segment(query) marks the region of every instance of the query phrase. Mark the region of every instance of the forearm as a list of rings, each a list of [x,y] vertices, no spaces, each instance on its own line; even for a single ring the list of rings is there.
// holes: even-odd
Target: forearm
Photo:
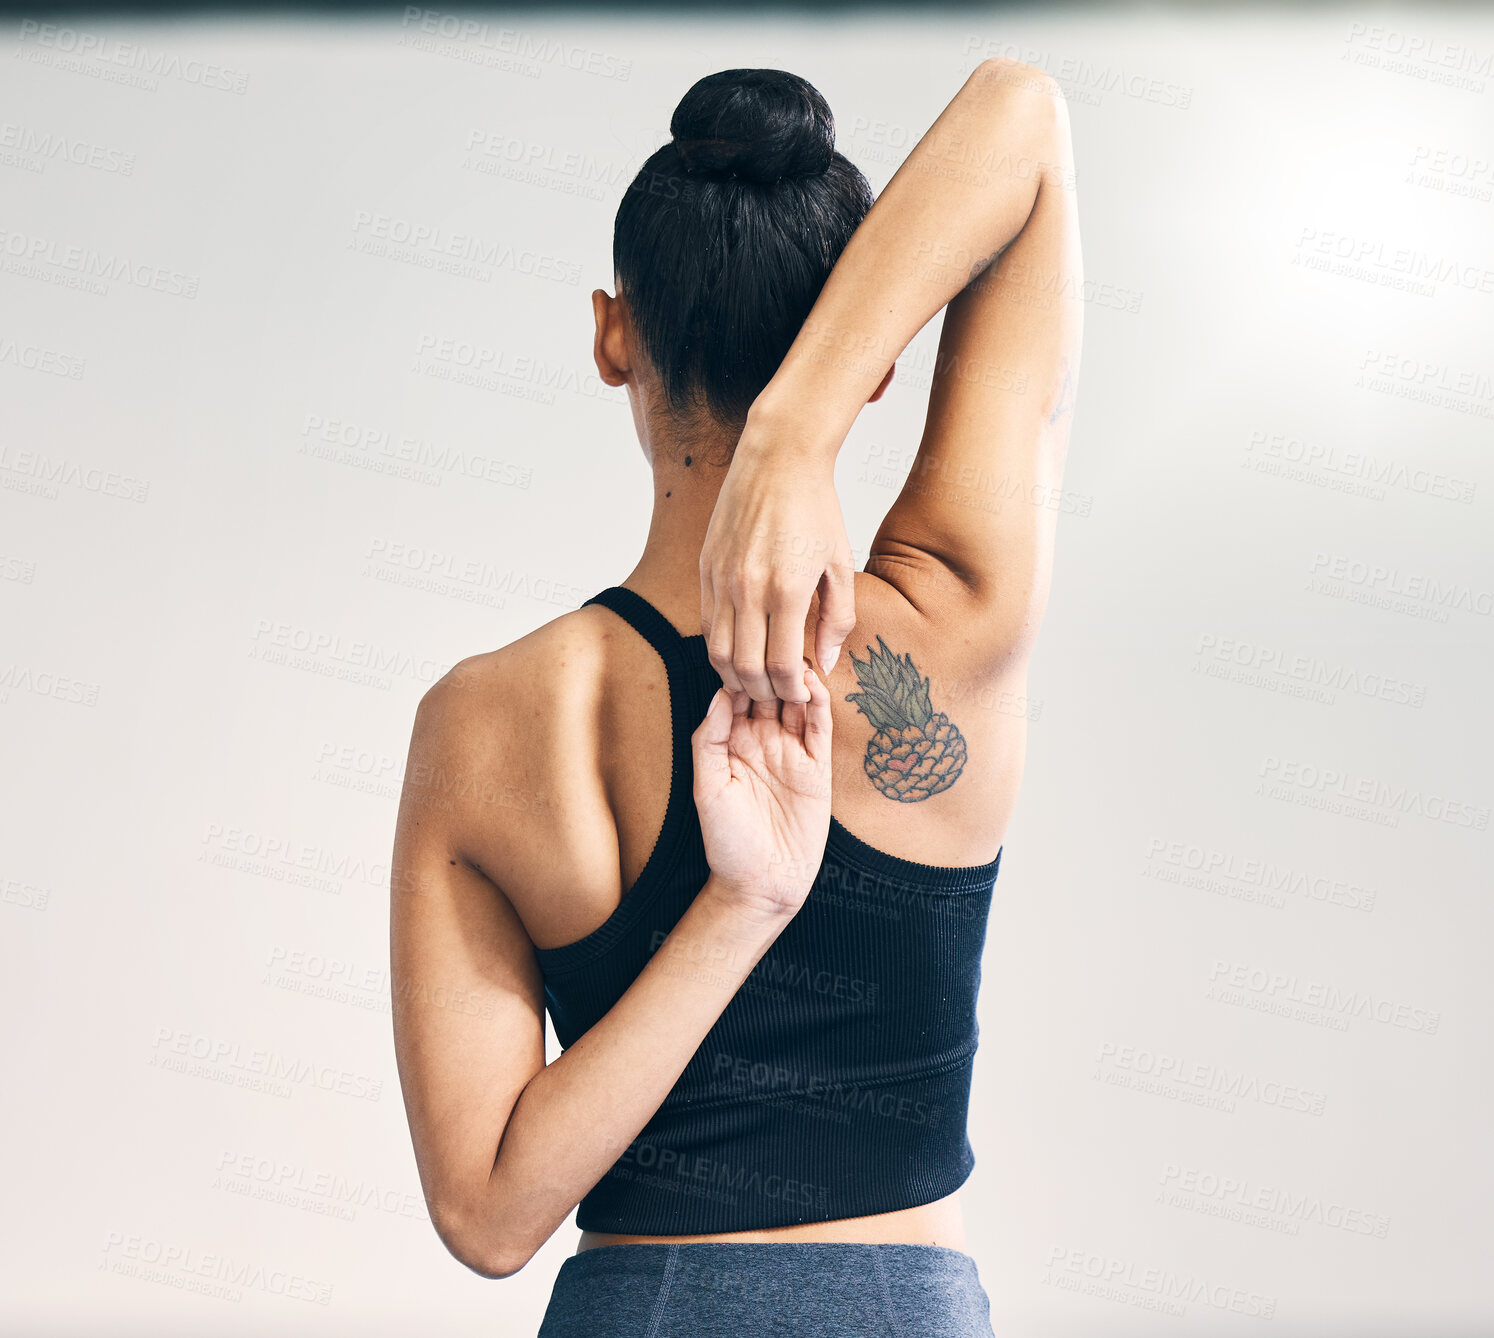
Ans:
[[[792,439],[796,455],[831,464],[861,408],[914,335],[1022,232],[1044,176],[1059,173],[1058,85],[1041,72],[1011,61],[987,61],[977,68],[895,174],[845,248],[781,367],[756,401],[739,451],[750,453],[759,441],[769,448]],[[752,417],[767,430],[756,433]]]
[[[724,1009],[788,921],[778,917],[756,919],[727,902],[711,878],[622,997],[605,1016],[527,1084],[513,1109],[488,1181],[475,1208],[476,1228],[503,1240],[496,1254],[527,1258],[561,1225],[573,1208],[614,1163],[653,1116]]]

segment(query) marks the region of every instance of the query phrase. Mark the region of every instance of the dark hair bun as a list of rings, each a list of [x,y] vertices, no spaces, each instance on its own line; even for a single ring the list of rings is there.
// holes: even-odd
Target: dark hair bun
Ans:
[[[780,179],[821,175],[829,168],[835,153],[835,129],[830,107],[818,90],[798,76],[777,69],[733,69],[706,76],[689,88],[672,115],[670,130],[684,169],[688,175],[719,179],[737,178],[766,185]]]

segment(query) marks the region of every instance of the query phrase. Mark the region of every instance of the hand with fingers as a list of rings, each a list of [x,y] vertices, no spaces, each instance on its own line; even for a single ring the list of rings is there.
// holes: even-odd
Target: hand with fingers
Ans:
[[[819,596],[813,653],[820,673],[828,674],[855,622],[852,552],[834,485],[833,462],[800,460],[792,464],[776,446],[772,453],[755,448],[750,429],[737,449],[714,508],[701,552],[702,626],[712,664],[730,692],[744,692],[754,701],[808,702],[809,695],[800,672],[804,651],[804,631],[814,595]]]
[[[754,701],[743,693],[720,689],[692,738],[695,799],[713,884],[740,910],[756,919],[791,918],[801,907],[818,872],[828,835],[831,803],[831,710],[828,690],[802,655],[799,662],[806,702]]]

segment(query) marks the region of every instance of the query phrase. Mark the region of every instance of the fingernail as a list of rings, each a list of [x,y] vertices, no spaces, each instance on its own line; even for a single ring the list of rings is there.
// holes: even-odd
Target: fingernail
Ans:
[[[830,651],[825,662],[825,670],[827,674],[832,671],[840,652],[840,647],[837,646]]]

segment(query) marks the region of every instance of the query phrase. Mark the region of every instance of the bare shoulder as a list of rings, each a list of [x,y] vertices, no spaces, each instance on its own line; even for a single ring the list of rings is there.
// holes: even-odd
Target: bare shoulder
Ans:
[[[427,728],[472,725],[496,706],[547,704],[594,681],[604,647],[606,615],[595,606],[587,606],[561,615],[506,645],[461,659],[426,691],[420,702],[417,718],[427,722]]]
[[[406,792],[427,811],[443,818],[455,854],[480,868],[506,890],[523,885],[556,834],[585,815],[597,816],[596,802],[606,803],[597,772],[597,742],[605,681],[607,626],[605,612],[592,605],[564,614],[503,647],[463,658],[425,692],[417,709],[405,779]]]

